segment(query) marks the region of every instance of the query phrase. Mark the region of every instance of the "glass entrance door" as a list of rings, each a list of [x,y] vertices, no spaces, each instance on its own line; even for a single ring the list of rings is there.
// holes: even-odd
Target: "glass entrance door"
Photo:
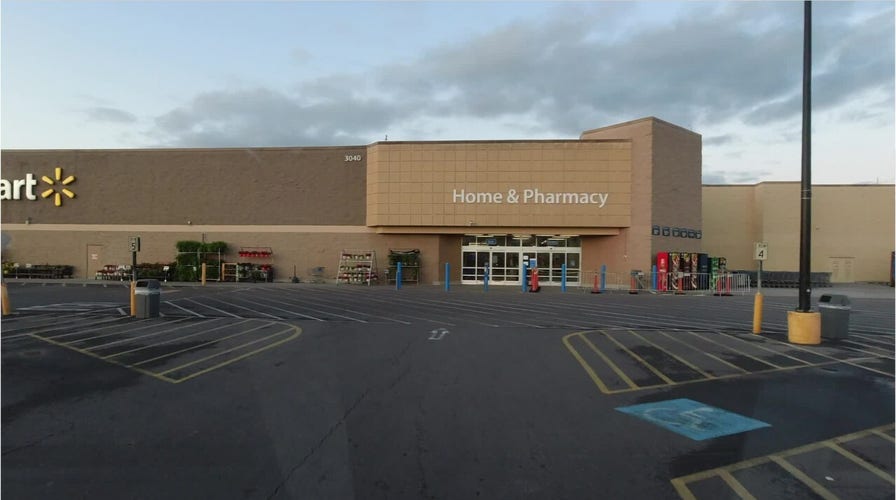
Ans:
[[[580,279],[580,263],[581,247],[579,237],[547,237],[523,236],[465,235],[462,250],[462,284],[482,284],[488,269],[490,283],[497,285],[521,285],[520,279],[523,263],[537,262],[540,285],[560,285],[562,281],[562,267],[566,265],[566,281],[569,286],[579,285]]]

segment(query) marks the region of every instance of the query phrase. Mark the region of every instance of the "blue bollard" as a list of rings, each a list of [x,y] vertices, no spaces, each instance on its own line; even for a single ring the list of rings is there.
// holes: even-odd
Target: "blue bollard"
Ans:
[[[450,265],[447,261],[445,264],[445,292],[449,291],[450,287]]]
[[[606,266],[605,264],[601,266],[600,288],[600,292],[604,294],[606,287]]]
[[[484,278],[484,291],[486,292],[488,291],[489,273],[489,267],[487,266],[485,267]]]
[[[401,289],[402,275],[402,266],[401,262],[397,262],[396,279],[396,289],[399,290]]]
[[[527,261],[524,261],[523,265],[522,266],[522,274],[521,278],[522,288],[522,292],[526,292],[528,287],[527,278],[528,272],[528,268]]]
[[[657,275],[657,266],[653,264],[652,269],[652,286],[653,290],[657,290],[658,286]]]
[[[566,292],[566,288],[567,272],[566,264],[564,263],[561,267],[561,290],[562,292]]]

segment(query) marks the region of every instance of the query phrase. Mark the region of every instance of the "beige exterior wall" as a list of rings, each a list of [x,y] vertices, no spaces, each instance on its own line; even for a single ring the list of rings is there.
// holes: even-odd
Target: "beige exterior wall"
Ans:
[[[652,117],[583,132],[581,139],[597,139],[622,138],[632,140],[632,207],[631,226],[621,231],[619,239],[598,239],[593,242],[597,253],[606,257],[609,272],[626,273],[632,269],[651,270],[657,252],[664,251],[700,252],[702,247],[700,239],[652,236],[652,226],[679,227],[701,231],[702,225],[700,180],[702,169],[702,139],[699,134]]]
[[[813,272],[831,272],[833,282],[869,281],[876,282],[888,281],[889,257],[894,245],[894,185],[813,185],[811,267]],[[750,186],[704,186],[704,248],[708,253],[727,257],[730,269],[755,269],[758,265],[753,259],[753,242],[768,242],[768,259],[762,266],[768,271],[799,271],[800,213],[800,182],[769,182]]]
[[[395,143],[323,148],[266,148],[232,149],[3,151],[2,159],[3,179],[14,181],[32,173],[37,180],[46,175],[53,184],[38,181],[37,194],[50,189],[50,199],[2,201],[3,234],[11,240],[4,248],[3,260],[74,265],[79,276],[87,276],[92,266],[128,263],[127,237],[140,234],[144,244],[138,262],[170,262],[174,257],[177,240],[227,241],[233,253],[226,260],[237,260],[240,246],[269,246],[278,278],[285,280],[294,264],[300,276],[312,267],[323,266],[334,272],[342,248],[376,249],[382,268],[389,248],[421,248],[424,282],[440,280],[444,263],[448,261],[459,279],[461,234],[468,233],[580,234],[583,242],[582,270],[594,270],[606,263],[610,272],[626,273],[633,268],[650,268],[654,250],[652,204],[666,200],[651,189],[655,183],[684,185],[699,177],[699,136],[664,122],[651,118],[585,133],[582,140]],[[504,196],[502,200],[459,199],[460,191]],[[67,188],[75,197],[61,196],[61,206],[53,205],[53,194]],[[549,199],[551,193],[570,193],[580,198]],[[511,189],[521,198],[515,203],[507,203]],[[541,193],[526,200],[526,189]],[[70,175],[74,181],[60,185]],[[96,253],[100,264],[90,260]]]
[[[626,141],[515,141],[503,142],[377,143],[369,147],[367,190],[367,226],[413,227],[510,228],[532,228],[533,232],[555,232],[561,228],[617,228],[629,226],[632,207],[631,192],[631,144]]]
[[[426,283],[440,280],[441,266],[445,265],[441,258],[440,238],[436,235],[382,235],[362,226],[256,226],[251,229],[241,226],[194,226],[188,230],[158,226],[107,226],[99,228],[84,226],[76,229],[66,225],[3,225],[3,231],[11,240],[9,247],[3,252],[3,260],[24,264],[63,264],[75,266],[75,278],[94,278],[88,272],[105,265],[130,265],[131,255],[128,249],[128,237],[134,235],[141,236],[141,250],[138,254],[138,263],[171,263],[176,257],[176,242],[182,240],[226,241],[229,245],[229,252],[223,256],[225,262],[252,262],[273,264],[276,281],[288,280],[293,274],[294,265],[298,277],[305,281],[309,276],[312,267],[325,267],[325,278],[335,279],[340,254],[343,249],[375,250],[377,258],[377,266],[381,272],[388,264],[387,256],[390,249],[420,248],[422,259],[421,279]],[[270,259],[241,258],[238,253],[240,246],[253,247],[272,247],[273,254]],[[460,244],[458,236],[456,255],[459,263]],[[95,253],[97,261],[90,263]]]
[[[55,181],[55,168],[61,167],[63,179],[72,174],[76,180],[66,186],[37,182],[38,200],[3,200],[2,205],[2,223],[63,224],[140,224],[181,225],[185,231],[192,225],[363,225],[366,193],[366,146],[348,146],[329,148],[183,149],[179,150],[74,150],[4,151],[0,159],[3,180],[23,179],[29,172],[39,179],[44,175]],[[52,199],[42,199],[40,195],[45,189],[68,188],[75,194],[74,198],[62,197],[62,206],[55,206]],[[346,156],[360,157],[359,161],[346,161]]]

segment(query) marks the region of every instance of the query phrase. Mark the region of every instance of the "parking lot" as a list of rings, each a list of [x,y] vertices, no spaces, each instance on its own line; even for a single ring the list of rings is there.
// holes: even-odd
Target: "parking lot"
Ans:
[[[289,284],[163,286],[160,318],[138,319],[128,316],[128,289],[121,284],[13,282],[8,289],[16,313],[3,319],[3,492],[13,497],[251,498],[590,498],[599,490],[605,498],[725,498],[730,497],[893,498],[894,349],[892,288],[847,289],[853,296],[849,338],[816,346],[797,346],[786,342],[786,313],[797,301],[784,291],[766,296],[763,335],[751,335],[753,296],[735,297],[566,293],[550,288],[536,295],[503,288],[378,287]]]

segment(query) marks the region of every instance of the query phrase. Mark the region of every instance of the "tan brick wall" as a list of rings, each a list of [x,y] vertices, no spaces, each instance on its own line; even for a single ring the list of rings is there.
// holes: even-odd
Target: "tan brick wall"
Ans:
[[[549,141],[477,143],[379,143],[369,147],[367,194],[367,226],[540,227],[624,227],[629,225],[632,203],[630,189],[631,167],[631,144],[626,141]],[[554,193],[574,193],[574,197],[551,199]],[[588,197],[588,203],[573,202],[582,200],[583,195]]]
[[[700,180],[702,168],[701,135],[652,117],[642,119],[583,132],[581,139],[596,139],[623,138],[632,141],[632,225],[620,234],[619,239],[596,240],[596,244],[605,257],[609,272],[627,273],[632,269],[650,270],[658,251],[701,251],[701,240],[658,236],[652,236],[652,225],[683,227],[698,230],[702,228]]]
[[[82,150],[2,151],[2,177],[7,180],[20,178],[31,172],[39,178],[44,175],[52,177],[56,166],[63,168],[63,176],[74,175],[77,180],[67,187],[77,195],[73,200],[63,196],[63,205],[57,208],[51,200],[24,201],[3,200],[2,205],[2,223],[23,223],[28,219],[35,224],[155,224],[182,225],[188,230],[188,224],[284,224],[363,225],[366,202],[366,147],[349,146],[330,148],[279,148],[151,150]],[[361,155],[361,161],[345,161],[345,155]],[[41,182],[37,187],[38,193],[51,186]]]

